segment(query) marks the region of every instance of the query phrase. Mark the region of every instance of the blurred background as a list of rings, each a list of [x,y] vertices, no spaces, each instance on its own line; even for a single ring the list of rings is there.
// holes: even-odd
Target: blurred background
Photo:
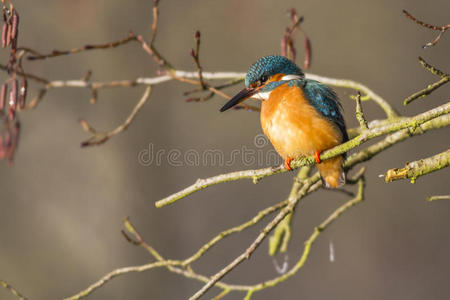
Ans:
[[[244,166],[240,159],[229,165],[175,166],[163,158],[160,164],[139,162],[139,154],[151,147],[155,150],[204,151],[217,148],[227,155],[244,146],[254,150],[272,151],[272,146],[256,147],[253,140],[261,131],[258,113],[242,111],[217,112],[225,100],[218,97],[202,103],[186,103],[182,93],[192,87],[176,81],[154,86],[151,97],[128,130],[99,147],[80,148],[80,142],[90,137],[79,127],[78,118],[84,118],[97,129],[107,131],[122,123],[144,91],[144,87],[104,89],[99,91],[99,102],[89,104],[90,90],[76,88],[52,89],[35,110],[20,113],[22,131],[14,166],[0,162],[0,279],[6,280],[31,299],[57,299],[73,295],[115,268],[146,263],[151,259],[145,251],[126,242],[120,232],[123,218],[128,215],[146,241],[167,258],[185,259],[218,232],[248,220],[259,210],[285,199],[289,191],[294,173],[272,176],[255,185],[248,181],[221,184],[194,194],[171,206],[156,209],[154,202],[191,184],[197,179],[235,170],[265,167],[257,162]],[[202,32],[201,63],[205,71],[245,71],[260,56],[279,53],[281,38],[289,21],[287,9],[294,8],[306,18],[302,26],[312,41],[313,59],[309,72],[325,76],[352,79],[365,84],[386,99],[403,115],[413,115],[449,101],[449,85],[403,108],[402,99],[439,79],[422,68],[416,59],[419,55],[446,72],[450,71],[450,36],[445,35],[435,47],[424,50],[420,47],[435,38],[435,32],[415,25],[402,14],[402,8],[430,24],[444,25],[449,23],[450,1],[314,1],[310,0],[256,1],[161,1],[156,47],[179,70],[196,70],[189,52],[194,45],[193,33],[198,29]],[[413,185],[406,180],[387,184],[378,175],[389,169],[448,149],[450,127],[413,138],[386,151],[367,163],[366,201],[347,212],[319,237],[304,268],[295,276],[282,284],[255,294],[254,299],[446,299],[450,296],[448,280],[450,273],[450,201],[425,202],[426,196],[449,194],[450,168],[422,177]],[[42,1],[13,1],[21,17],[19,45],[47,52],[118,40],[124,37],[130,29],[149,38],[151,29],[153,1],[70,0]],[[93,71],[92,80],[105,81],[157,76],[155,63],[135,42],[119,48],[25,63],[25,70],[49,79],[80,79],[88,69]],[[120,276],[92,294],[88,299],[186,299],[203,285],[162,269]],[[275,258],[280,265],[287,258],[291,267],[299,257],[305,240],[316,226],[349,197],[341,193],[322,191],[302,202],[294,217],[291,244],[287,254]],[[199,272],[211,276],[243,251],[262,228],[257,226],[222,242],[193,266]],[[225,278],[226,282],[248,284],[278,276],[265,241],[254,255]],[[349,99],[350,90],[336,89],[343,103],[348,127],[356,126],[353,101]],[[365,101],[364,110],[368,119],[383,118],[383,113],[376,105]],[[297,64],[303,65],[303,42],[299,35]],[[15,299],[6,289],[0,289],[0,299]],[[40,86],[30,82],[30,100]],[[241,299],[244,294],[232,293],[224,299]],[[214,288],[204,298],[209,299],[220,291]],[[1,61],[7,62],[8,50],[2,50]],[[334,262],[330,262],[330,243],[334,248]],[[226,91],[231,95],[240,89],[241,85]]]

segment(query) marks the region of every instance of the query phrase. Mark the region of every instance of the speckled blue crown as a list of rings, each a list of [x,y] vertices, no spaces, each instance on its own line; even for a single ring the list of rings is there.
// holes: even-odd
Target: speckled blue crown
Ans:
[[[262,75],[272,76],[276,74],[294,75],[298,75],[304,78],[304,74],[301,69],[296,66],[293,62],[285,57],[277,55],[271,55],[259,58],[255,63],[251,65],[245,79],[245,85],[248,87],[253,83],[260,79]]]

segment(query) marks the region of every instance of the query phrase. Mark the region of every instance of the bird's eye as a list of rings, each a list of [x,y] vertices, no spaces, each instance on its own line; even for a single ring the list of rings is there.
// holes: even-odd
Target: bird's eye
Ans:
[[[261,85],[265,83],[268,79],[268,76],[267,75],[263,75],[260,79],[260,81]]]

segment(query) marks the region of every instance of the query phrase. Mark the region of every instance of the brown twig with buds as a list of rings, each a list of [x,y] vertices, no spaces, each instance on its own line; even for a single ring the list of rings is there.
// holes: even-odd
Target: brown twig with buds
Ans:
[[[404,10],[403,9],[403,13],[407,16],[406,17],[410,19],[417,24],[422,26],[439,32],[435,39],[431,42],[426,43],[423,47],[424,48],[430,47],[436,45],[439,40],[446,30],[450,28],[450,24],[443,26],[432,25],[424,22],[418,19],[411,15],[408,11]]]
[[[65,56],[82,52],[86,51],[95,50],[115,48],[126,44],[132,41],[136,41],[137,37],[130,31],[127,36],[122,39],[117,41],[100,44],[88,44],[82,47],[62,51],[58,50],[54,50],[50,53],[46,54],[42,54],[30,48],[24,47],[19,48],[20,50],[24,50],[32,55],[27,56],[27,60],[39,60],[51,58],[61,56]]]
[[[295,9],[291,8],[288,12],[291,20],[291,24],[286,28],[285,33],[282,39],[281,44],[281,55],[285,56],[295,62],[296,56],[296,51],[294,43],[295,39],[295,33],[297,29],[299,29],[300,25],[303,21],[303,17],[298,17]]]
[[[309,69],[311,62],[311,57],[312,53],[311,48],[311,43],[308,37],[301,27],[300,24],[304,21],[303,16],[299,18],[295,9],[291,8],[289,12],[291,23],[288,27],[286,27],[285,33],[281,41],[281,55],[287,57],[295,62],[296,57],[295,38],[295,33],[298,29],[303,36],[304,42],[305,55],[304,60],[304,69],[307,70]]]
[[[192,48],[190,53],[193,58],[197,68],[198,73],[198,77],[203,91],[204,90],[207,89],[207,85],[204,81],[203,77],[202,76],[202,68],[199,61],[200,38],[201,34],[199,33],[201,32],[197,30],[194,35],[194,37],[196,44],[195,50],[193,49]]]
[[[194,60],[197,68],[198,77],[198,81],[201,87],[200,89],[189,90],[183,94],[188,95],[193,93],[202,92],[206,90],[211,91],[207,95],[195,98],[192,97],[185,100],[187,102],[199,102],[206,101],[212,98],[216,94],[221,96],[226,99],[231,99],[231,97],[225,93],[220,90],[234,85],[242,81],[240,80],[233,80],[226,84],[217,86],[215,87],[210,85],[204,80],[203,75],[203,71],[199,60],[200,38],[201,36],[200,31],[197,30],[194,35],[195,43],[195,50],[191,48],[190,54]],[[261,110],[258,107],[249,105],[244,103],[239,105],[235,106],[234,109],[244,109],[248,111],[257,111]]]

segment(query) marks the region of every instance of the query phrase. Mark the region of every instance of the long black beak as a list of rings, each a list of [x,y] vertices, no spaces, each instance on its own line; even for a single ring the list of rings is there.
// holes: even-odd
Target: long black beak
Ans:
[[[250,97],[256,93],[258,91],[254,88],[245,88],[242,90],[224,105],[220,110],[220,112],[223,112],[242,102]]]

